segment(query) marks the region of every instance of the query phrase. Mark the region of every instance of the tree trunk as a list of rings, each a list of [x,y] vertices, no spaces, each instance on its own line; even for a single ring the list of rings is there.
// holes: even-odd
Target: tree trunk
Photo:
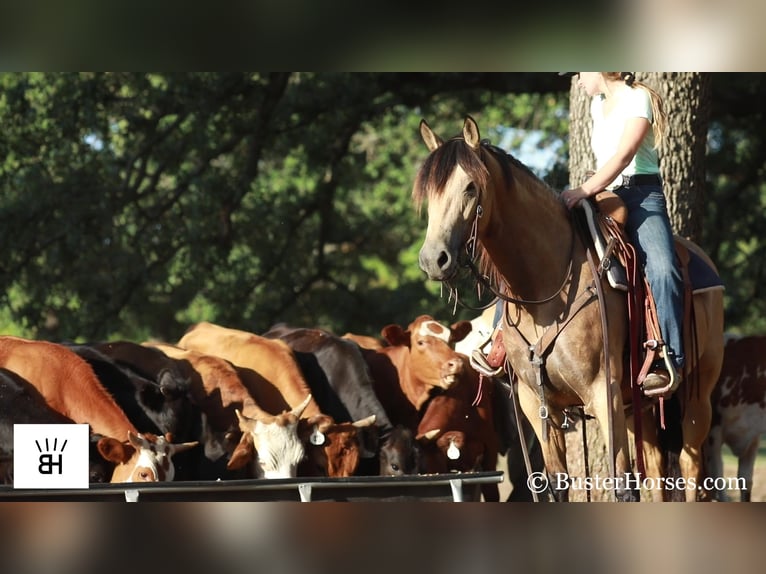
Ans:
[[[662,72],[644,74],[638,78],[657,90],[663,98],[668,119],[668,133],[660,150],[661,170],[671,223],[675,232],[698,243],[701,238],[705,190],[705,163],[706,141],[712,102],[712,77],[709,73]]]
[[[570,90],[570,154],[569,159],[570,187],[576,187],[586,179],[586,173],[595,169],[596,161],[595,156],[592,151],[590,143],[592,130],[592,122],[590,112],[591,98],[579,87],[575,75]]]

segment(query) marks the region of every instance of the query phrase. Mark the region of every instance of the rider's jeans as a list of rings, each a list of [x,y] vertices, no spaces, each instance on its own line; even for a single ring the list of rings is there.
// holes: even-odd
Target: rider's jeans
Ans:
[[[644,270],[655,301],[660,329],[666,344],[666,350],[679,373],[684,363],[683,332],[683,314],[684,302],[683,282],[676,256],[672,230],[666,206],[666,200],[660,185],[642,185],[617,188],[614,192],[625,202],[628,212],[626,231],[637,252],[638,259]]]

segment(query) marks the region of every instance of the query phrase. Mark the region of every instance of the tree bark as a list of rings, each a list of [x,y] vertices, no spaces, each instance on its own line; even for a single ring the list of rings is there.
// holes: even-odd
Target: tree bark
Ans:
[[[705,190],[705,163],[706,141],[712,103],[712,79],[709,73],[662,72],[644,74],[638,78],[657,90],[663,99],[668,119],[668,133],[660,150],[660,163],[670,219],[675,233],[699,243],[701,239]]]

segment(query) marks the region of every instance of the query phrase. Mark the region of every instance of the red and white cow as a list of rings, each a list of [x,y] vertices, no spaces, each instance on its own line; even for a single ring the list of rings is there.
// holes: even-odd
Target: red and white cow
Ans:
[[[710,432],[704,445],[707,476],[715,478],[723,477],[723,467],[721,449],[723,444],[727,444],[738,459],[738,477],[745,480],[745,489],[740,491],[740,500],[750,501],[755,461],[761,437],[766,431],[766,336],[747,336],[743,337],[729,337],[725,346],[723,363],[720,376],[711,398],[713,413]],[[712,494],[719,500],[728,500],[725,490],[718,490]]]
[[[448,389],[458,381],[463,371],[469,367],[460,355],[450,345],[462,339],[470,332],[471,324],[467,321],[460,321],[447,328],[429,315],[421,315],[408,325],[406,330],[395,324],[386,325],[380,332],[389,345],[374,352],[388,359],[395,368],[398,376],[397,382],[409,402],[418,410],[424,405],[434,388]],[[379,367],[377,374],[379,378],[383,376]],[[377,373],[373,373],[374,380]]]
[[[45,399],[51,408],[77,423],[90,425],[91,431],[104,437],[98,443],[99,451],[105,459],[116,464],[111,482],[137,482],[172,481],[174,474],[173,455],[194,447],[197,443],[172,444],[169,436],[159,436],[139,433],[135,427],[104,388],[87,362],[62,345],[43,341],[36,341],[3,335],[0,339],[0,366],[16,373],[35,387]]]
[[[202,441],[206,460],[200,465],[203,473],[202,479],[225,478],[227,476],[205,476],[209,471],[220,470],[216,464],[222,456],[228,470],[237,470],[252,462],[252,476],[256,478],[295,478],[298,465],[304,456],[304,449],[297,433],[297,423],[304,409],[308,404],[308,399],[290,411],[286,410],[276,415],[269,414],[258,405],[243,383],[237,368],[225,359],[163,343],[145,343],[146,346],[158,349],[177,362],[183,373],[189,378],[191,399],[200,409],[204,417]],[[229,437],[242,435],[236,446]]]
[[[274,414],[298,407],[312,394],[288,344],[278,339],[271,339],[248,332],[204,322],[192,326],[180,340],[177,346],[224,358],[240,369],[240,376],[258,405],[268,412]],[[353,475],[359,462],[360,452],[357,427],[352,423],[336,423],[331,417],[321,412],[313,398],[309,398],[298,425],[298,432],[305,447],[308,461],[299,470],[299,475],[322,475],[334,477],[347,477]]]

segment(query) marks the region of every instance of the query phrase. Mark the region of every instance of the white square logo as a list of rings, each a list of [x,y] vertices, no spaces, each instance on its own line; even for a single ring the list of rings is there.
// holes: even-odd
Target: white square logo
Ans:
[[[49,489],[87,489],[89,485],[89,424],[14,424],[14,488]]]

